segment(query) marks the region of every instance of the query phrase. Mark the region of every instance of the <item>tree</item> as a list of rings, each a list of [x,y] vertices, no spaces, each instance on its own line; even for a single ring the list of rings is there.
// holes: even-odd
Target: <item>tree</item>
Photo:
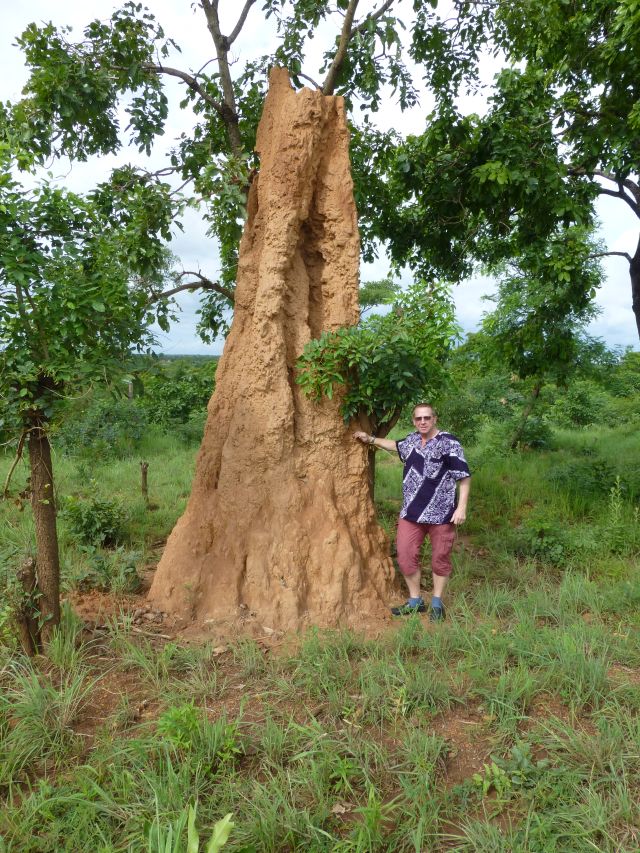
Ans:
[[[355,326],[323,333],[319,338],[310,340],[298,362],[298,381],[307,395],[317,400],[325,396],[331,399],[335,393],[341,393],[341,413],[346,424],[356,418],[366,431],[384,438],[395,425],[407,403],[431,399],[443,385],[446,377],[444,362],[458,331],[454,320],[454,308],[447,288],[438,283],[418,282],[403,291],[375,282],[364,291],[380,305],[379,299],[392,300],[392,310],[387,315],[375,315]],[[373,497],[375,478],[375,452],[372,448],[369,452],[369,486]]]
[[[185,70],[168,63],[178,47],[143,5],[128,1],[107,20],[90,22],[79,41],[72,40],[68,29],[31,24],[18,40],[31,72],[23,100],[6,110],[0,125],[22,142],[39,162],[62,156],[78,159],[120,151],[123,141],[120,115],[127,113],[129,140],[147,154],[164,130],[168,112],[166,81],[178,79],[185,86],[182,107],[190,105],[198,118],[192,132],[177,140],[165,167],[146,177],[149,182],[175,175],[191,204],[199,207],[220,245],[222,266],[219,278],[200,270],[182,272],[183,281],[192,286],[205,282],[208,291],[201,315],[201,332],[213,336],[223,327],[225,311],[232,307],[240,232],[246,211],[247,189],[258,165],[252,153],[269,69],[275,62],[289,69],[295,84],[309,83],[326,94],[344,94],[350,106],[357,101],[364,118],[353,142],[356,182],[361,188],[365,252],[369,258],[375,250],[366,240],[370,230],[366,220],[368,194],[377,187],[368,170],[371,151],[380,151],[392,144],[394,136],[373,129],[368,118],[380,108],[384,88],[388,86],[403,108],[415,105],[417,97],[403,57],[402,36],[404,25],[391,11],[397,0],[362,3],[357,0],[339,0],[337,7],[324,0],[291,3],[269,0],[259,8],[254,0],[245,0],[230,33],[222,33],[218,0],[201,0],[198,7],[212,40],[214,58],[199,70]],[[246,23],[257,26],[261,15],[261,26],[275,26],[279,44],[273,55],[231,63],[231,52],[236,53]],[[324,54],[320,84],[303,71],[307,46],[320,26],[329,27],[336,18],[339,25]],[[434,15],[422,11],[411,28],[415,42]],[[133,179],[140,179],[140,170],[130,170]],[[122,175],[113,174],[113,182],[122,181]]]
[[[2,173],[0,183],[0,392],[3,402],[0,429],[18,435],[18,457],[27,443],[29,455],[31,500],[35,524],[37,557],[36,564],[39,625],[45,643],[59,619],[59,560],[56,524],[55,487],[48,428],[66,394],[118,372],[133,347],[142,348],[150,339],[148,325],[158,316],[166,323],[167,303],[160,303],[153,312],[148,289],[139,283],[153,280],[152,272],[162,261],[172,205],[157,206],[155,221],[151,222],[142,184],[126,200],[126,214],[119,216],[119,199],[106,195],[102,187],[87,199],[45,184],[27,190],[11,175],[15,159],[8,147],[0,146]],[[39,647],[40,635],[31,637],[32,651]],[[159,201],[158,187],[154,187],[154,196]]]
[[[585,334],[585,325],[597,312],[592,302],[592,292],[599,280],[600,272],[593,245],[580,228],[564,229],[549,238],[544,254],[536,244],[521,255],[517,262],[508,263],[499,284],[495,310],[484,317],[480,339],[485,360],[507,366],[511,372],[529,384],[529,398],[510,440],[512,450],[520,443],[525,427],[545,383],[552,382],[565,386],[569,379],[589,370],[589,362],[594,353],[593,342]]]
[[[477,52],[479,31],[506,57],[507,67],[496,76],[485,116],[463,116],[454,105],[459,76],[441,87],[439,100],[423,134],[406,140],[387,160],[389,197],[403,197],[406,203],[392,213],[385,198],[378,209],[378,236],[391,235],[392,255],[398,263],[409,263],[424,275],[434,273],[459,279],[467,276],[478,262],[493,272],[507,258],[517,258],[536,245],[543,255],[565,228],[582,227],[585,241],[595,222],[594,203],[598,196],[615,197],[640,219],[640,42],[640,12],[635,3],[593,0],[577,3],[553,0],[515,4],[500,0],[495,3],[462,4],[463,15],[454,26],[439,30],[448,48],[432,54],[434,78],[444,79],[446,57],[466,47],[472,64]],[[622,255],[629,263],[633,307],[640,335],[640,240],[634,254],[596,249],[596,255]],[[594,281],[584,282],[584,297],[591,292]]]

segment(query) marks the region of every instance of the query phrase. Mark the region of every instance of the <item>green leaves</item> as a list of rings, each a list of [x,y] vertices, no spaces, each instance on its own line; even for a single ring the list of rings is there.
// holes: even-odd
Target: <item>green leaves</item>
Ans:
[[[392,312],[384,316],[375,316],[355,327],[328,332],[309,342],[298,362],[297,380],[307,395],[316,400],[326,397],[332,399],[334,393],[341,394],[341,411],[346,423],[363,412],[380,434],[385,434],[395,421],[402,407],[410,401],[428,397],[444,382],[443,361],[456,335],[452,306],[447,288],[439,284],[419,282],[402,291],[397,291]]]
[[[171,218],[166,192],[140,182],[134,174],[127,190],[120,188],[121,194],[104,186],[89,199],[45,184],[27,191],[12,178],[0,184],[0,388],[9,421],[19,428],[23,422],[50,419],[69,389],[114,377],[133,348],[141,348],[152,340],[148,328],[154,317],[148,307],[148,279],[138,277],[161,268],[166,255],[161,238]],[[124,191],[130,191],[126,206],[121,205]]]

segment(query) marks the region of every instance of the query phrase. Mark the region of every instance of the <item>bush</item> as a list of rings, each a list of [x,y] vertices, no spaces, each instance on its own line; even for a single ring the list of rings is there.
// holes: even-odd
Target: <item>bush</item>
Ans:
[[[162,373],[146,376],[143,381],[144,392],[137,402],[145,411],[150,422],[161,424],[165,427],[173,427],[177,424],[186,424],[194,413],[204,413],[215,386],[215,373],[218,361],[212,360],[200,365],[188,364],[180,367],[172,377]]]
[[[84,411],[79,413],[69,410],[54,438],[54,442],[66,455],[84,458],[124,458],[132,454],[140,443],[148,428],[148,419],[146,411],[135,402],[127,399],[101,399],[93,401]]]
[[[117,499],[102,498],[95,496],[88,498],[69,496],[64,502],[62,514],[72,535],[84,544],[112,546],[116,544],[121,537],[126,516],[121,503]]]
[[[565,394],[557,398],[547,417],[561,426],[566,426],[570,428],[581,427],[608,420],[613,414],[613,408],[608,396],[597,384],[589,380],[581,380],[573,383],[567,390]]]
[[[513,547],[514,552],[519,558],[532,557],[543,563],[554,566],[560,566],[565,563],[569,551],[566,533],[558,522],[547,520],[543,518],[530,517],[519,530],[515,531]]]
[[[582,458],[559,459],[548,471],[547,478],[550,483],[568,493],[597,496],[604,499],[607,495],[616,478],[615,469],[602,457],[586,448]]]

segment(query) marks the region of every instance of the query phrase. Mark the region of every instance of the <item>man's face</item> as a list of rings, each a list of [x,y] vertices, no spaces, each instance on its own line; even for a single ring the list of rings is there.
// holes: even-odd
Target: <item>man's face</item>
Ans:
[[[437,419],[431,407],[417,407],[413,415],[413,420],[416,430],[422,435],[428,434],[437,423]]]

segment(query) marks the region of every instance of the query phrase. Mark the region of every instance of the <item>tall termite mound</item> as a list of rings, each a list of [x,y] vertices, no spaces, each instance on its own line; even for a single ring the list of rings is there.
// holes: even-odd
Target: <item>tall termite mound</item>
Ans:
[[[369,623],[385,615],[392,570],[387,540],[377,524],[367,485],[366,452],[344,425],[337,400],[315,403],[306,398],[295,381],[295,363],[306,342],[327,330],[355,324],[358,318],[359,241],[348,151],[348,133],[342,99],[306,89],[294,93],[285,70],[273,70],[256,143],[261,168],[249,194],[247,222],[241,243],[233,324],[220,362],[188,507],[169,538],[150,592],[150,599],[161,610],[195,620],[229,621],[252,613],[259,623],[277,629]]]

